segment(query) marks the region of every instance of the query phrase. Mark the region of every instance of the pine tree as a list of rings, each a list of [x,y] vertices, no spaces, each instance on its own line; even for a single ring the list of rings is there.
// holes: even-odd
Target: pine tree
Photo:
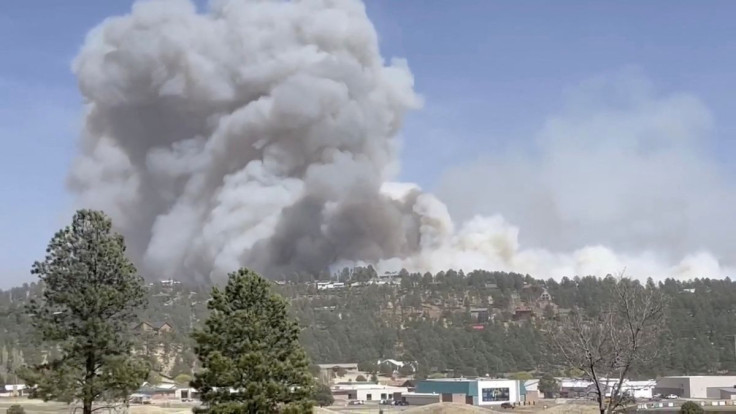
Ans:
[[[304,413],[311,412],[314,384],[309,369],[309,360],[298,342],[299,332],[297,324],[288,317],[286,300],[271,290],[271,284],[254,272],[244,269],[231,273],[225,290],[213,288],[211,300],[208,305],[210,312],[203,329],[195,331],[193,335],[196,342],[195,351],[201,361],[203,370],[195,375],[192,385],[199,390],[204,407],[197,412],[212,414],[252,413]]]
[[[136,318],[135,311],[144,303],[145,293],[142,279],[136,275],[136,269],[125,255],[125,245],[122,236],[112,232],[112,221],[100,211],[80,210],[74,215],[72,224],[56,233],[48,246],[45,261],[34,263],[32,273],[38,275],[44,287],[41,297],[31,301],[27,308],[35,331],[43,342],[60,350],[58,357],[41,364],[22,370],[22,376],[28,385],[36,385],[37,396],[47,400],[69,401],[82,400],[84,414],[91,414],[94,401],[122,401],[142,383],[148,373],[147,365],[131,356],[132,345],[129,329]]]

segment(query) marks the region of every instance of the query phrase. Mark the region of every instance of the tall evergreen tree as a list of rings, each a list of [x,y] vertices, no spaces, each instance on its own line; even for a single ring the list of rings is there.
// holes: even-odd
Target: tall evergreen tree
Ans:
[[[192,384],[200,393],[203,406],[198,412],[213,414],[252,413],[304,413],[311,412],[314,383],[309,370],[309,361],[298,341],[299,329],[296,323],[287,316],[287,301],[271,290],[271,283],[250,270],[242,269],[231,274],[224,290],[214,287],[211,300],[208,305],[210,312],[203,329],[195,331],[193,335],[196,342],[195,351],[201,362],[203,370],[196,374]]]
[[[47,362],[23,369],[21,375],[28,385],[36,385],[37,395],[45,400],[55,400],[67,402],[82,401],[84,414],[91,414],[94,401],[122,401],[143,382],[147,374],[147,365],[132,356],[132,345],[129,329],[136,318],[135,311],[144,304],[145,292],[142,279],[136,273],[136,269],[126,256],[123,237],[113,232],[111,220],[102,212],[82,209],[74,215],[72,224],[56,233],[48,246],[45,260],[34,264],[31,272],[38,276],[44,287],[41,297],[31,301],[27,307],[32,325],[40,340],[51,346],[58,346],[61,353]]]

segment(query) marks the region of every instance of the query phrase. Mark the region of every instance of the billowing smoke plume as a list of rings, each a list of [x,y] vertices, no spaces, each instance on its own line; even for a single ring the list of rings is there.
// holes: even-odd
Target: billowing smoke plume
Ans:
[[[656,257],[620,257],[604,247],[587,247],[568,255],[519,248],[518,230],[499,217],[475,217],[456,230],[445,205],[413,185],[389,182],[398,169],[396,137],[406,112],[422,105],[414,91],[412,75],[404,61],[384,62],[379,52],[376,33],[359,0],[245,1],[216,1],[206,13],[199,13],[189,1],[169,0],[136,3],[130,15],[109,19],[90,33],[73,67],[87,105],[80,157],[74,163],[69,180],[81,205],[106,210],[126,237],[133,256],[148,277],[214,278],[245,264],[274,277],[297,271],[317,272],[342,263],[372,263],[385,267],[405,266],[417,270],[448,268],[516,270],[546,276],[617,272],[626,264],[643,273],[663,271]],[[666,271],[689,275],[691,269],[675,268]],[[684,261],[682,266],[703,261],[697,256]]]

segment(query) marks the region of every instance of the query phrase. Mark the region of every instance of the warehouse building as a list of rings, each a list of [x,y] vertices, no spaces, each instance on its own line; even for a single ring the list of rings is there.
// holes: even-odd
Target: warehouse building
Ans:
[[[381,385],[373,383],[353,383],[351,384],[339,384],[332,387],[332,393],[335,400],[353,400],[370,401],[391,400],[400,399],[400,396],[409,390],[405,387],[397,387]]]
[[[516,404],[523,402],[526,392],[522,383],[516,380],[480,378],[476,379],[452,378],[450,379],[435,379],[420,381],[417,385],[416,393],[429,394],[440,394],[442,402],[449,402],[462,403],[482,406],[487,405],[499,405],[505,402]]]
[[[716,395],[715,389],[732,388],[736,386],[736,376],[670,376],[658,379],[654,391],[655,394],[668,395],[673,394],[683,398],[687,398],[704,399],[709,398],[709,390],[712,388],[710,395]]]

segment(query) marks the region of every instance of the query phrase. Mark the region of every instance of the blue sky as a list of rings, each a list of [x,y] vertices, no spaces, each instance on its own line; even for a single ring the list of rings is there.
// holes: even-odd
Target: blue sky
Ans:
[[[424,109],[409,116],[403,132],[402,178],[432,190],[447,169],[509,148],[530,144],[548,116],[564,104],[566,93],[586,79],[632,67],[662,93],[685,91],[701,100],[714,117],[713,139],[708,148],[713,160],[729,171],[736,123],[736,99],[732,98],[736,85],[736,27],[733,23],[736,3],[729,1],[696,2],[692,1],[493,1],[371,0],[366,8],[378,31],[384,57],[406,57],[416,79],[416,89],[426,100]],[[132,5],[130,1],[77,0],[72,2],[25,0],[1,2],[0,9],[0,139],[4,146],[0,154],[0,268],[0,288],[31,280],[28,271],[33,260],[38,259],[54,230],[67,222],[71,198],[64,188],[65,173],[74,154],[82,103],[69,67],[88,30],[108,16],[124,13]]]

